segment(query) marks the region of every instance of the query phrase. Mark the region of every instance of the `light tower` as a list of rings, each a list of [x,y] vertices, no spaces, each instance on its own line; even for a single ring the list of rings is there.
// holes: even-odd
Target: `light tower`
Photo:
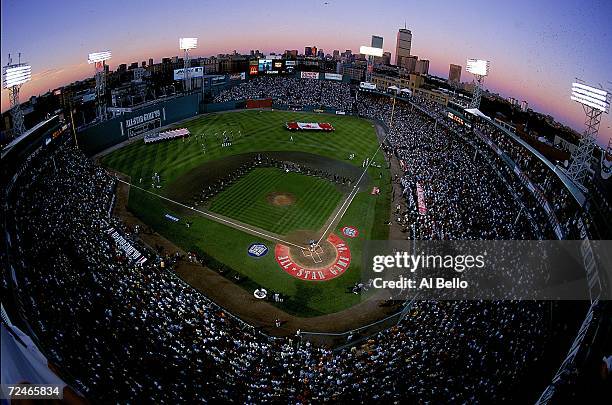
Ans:
[[[476,85],[474,89],[473,95],[468,108],[474,108],[479,109],[480,105],[481,98],[482,92],[482,84],[489,71],[489,61],[477,59],[467,59],[466,70],[471,73],[476,77]]]
[[[609,112],[611,94],[602,89],[586,85],[581,81],[577,80],[572,86],[571,100],[577,101],[582,105],[586,115],[585,122],[586,127],[580,140],[579,144],[572,153],[572,160],[568,172],[568,176],[576,185],[586,191],[585,181],[589,175],[591,161],[601,120],[601,114]]]
[[[179,38],[179,45],[180,49],[184,51],[184,79],[185,83],[184,90],[188,92],[191,88],[190,71],[189,73],[190,63],[190,56],[189,51],[196,48],[198,39],[196,38]]]
[[[9,53],[8,63],[3,69],[3,87],[9,89],[11,114],[13,121],[13,136],[15,137],[21,135],[25,130],[23,119],[23,113],[20,108],[19,95],[20,88],[23,84],[31,79],[31,66],[21,62],[20,60],[21,54],[19,54],[18,64],[13,64]]]
[[[102,121],[106,119],[106,101],[105,97],[106,89],[105,74],[106,76],[105,67],[105,61],[111,59],[111,51],[104,51],[100,52],[90,53],[88,56],[88,64],[94,64],[95,72],[95,88],[97,108],[96,109],[96,116],[99,121]]]
[[[369,46],[360,46],[360,53],[368,57],[368,61],[366,73],[366,82],[371,82],[372,78],[373,66],[373,57],[382,57],[383,53],[383,49],[381,48]]]

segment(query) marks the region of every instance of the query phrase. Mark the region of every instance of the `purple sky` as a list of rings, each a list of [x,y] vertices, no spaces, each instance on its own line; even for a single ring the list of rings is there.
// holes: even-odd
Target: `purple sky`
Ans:
[[[608,0],[590,1],[537,0],[490,1],[472,0],[467,4],[457,1],[333,1],[244,1],[218,2],[184,0],[178,3],[158,0],[107,0],[103,2],[64,0],[57,2],[29,0],[2,0],[1,19],[2,65],[7,64],[7,54],[21,51],[24,59],[33,66],[33,80],[22,87],[23,97],[41,93],[66,83],[92,75],[93,68],[86,62],[88,52],[110,49],[114,52],[110,64],[112,70],[119,64],[177,55],[179,36],[198,36],[200,45],[193,56],[209,56],[213,54],[258,49],[264,52],[297,49],[302,52],[305,45],[315,45],[330,53],[333,49],[358,51],[359,45],[368,45],[372,34],[384,36],[384,48],[394,54],[396,31],[406,23],[413,33],[412,54],[430,60],[430,73],[447,78],[449,62],[464,65],[468,56],[491,60],[491,72],[484,86],[500,94],[526,100],[536,110],[551,114],[560,121],[582,132],[584,116],[580,105],[569,100],[570,83],[577,77],[612,90],[612,2]],[[599,144],[605,144],[612,135],[610,114],[602,120]],[[2,111],[8,107],[8,93],[2,89]],[[463,70],[462,81],[472,80]]]

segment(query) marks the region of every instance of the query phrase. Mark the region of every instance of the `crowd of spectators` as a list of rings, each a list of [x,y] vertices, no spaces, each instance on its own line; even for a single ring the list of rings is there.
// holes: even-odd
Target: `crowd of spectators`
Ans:
[[[295,78],[275,77],[267,76],[247,81],[222,92],[214,99],[215,103],[236,100],[263,99],[272,98],[275,103],[291,108],[293,107],[314,106],[318,107],[323,106],[341,111],[350,112],[352,105],[351,90],[349,84],[327,80],[299,79]]]
[[[542,302],[480,301],[415,301],[407,317],[399,324],[375,335],[366,341],[337,351],[294,338],[276,339],[263,334],[229,314],[175,276],[171,263],[139,246],[149,259],[141,264],[127,256],[108,234],[109,226],[120,231],[136,247],[139,241],[111,213],[115,180],[68,143],[49,155],[28,163],[9,202],[14,212],[15,272],[24,313],[46,352],[63,368],[74,387],[95,401],[149,401],[159,403],[211,401],[309,403],[326,401],[483,403],[504,402],[517,397],[516,388],[541,354],[549,333],[545,326],[546,306]],[[412,108],[398,103],[385,150],[401,159],[407,169],[401,179],[407,203],[407,215],[414,221],[416,236],[421,239],[536,239],[535,230],[502,176],[494,176],[484,159],[445,129]],[[349,86],[330,82],[266,77],[237,86],[218,97],[217,101],[245,98],[272,97],[288,105],[320,103],[344,109],[351,103]],[[356,107],[361,115],[386,122],[391,113],[389,101],[363,95]],[[417,182],[424,190],[427,215],[418,217],[414,193]]]
[[[393,153],[401,160],[405,168],[401,183],[408,202],[408,223],[417,223],[417,239],[500,239],[504,240],[535,239],[528,216],[520,214],[522,208],[509,190],[509,186],[491,172],[491,167],[458,137],[447,129],[403,103],[396,103],[393,120],[387,140]],[[391,106],[388,100],[374,96],[362,96],[357,106],[360,115],[375,118],[391,119]],[[424,192],[427,215],[418,215],[416,188],[417,182]]]

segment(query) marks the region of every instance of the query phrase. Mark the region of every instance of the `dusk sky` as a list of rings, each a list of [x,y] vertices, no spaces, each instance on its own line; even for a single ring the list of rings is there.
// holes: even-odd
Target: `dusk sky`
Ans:
[[[22,100],[70,82],[93,75],[93,67],[87,64],[87,53],[112,49],[111,70],[119,64],[178,55],[178,37],[199,37],[199,47],[192,55],[203,56],[256,49],[265,53],[296,49],[302,53],[305,45],[314,45],[328,53],[335,49],[357,52],[360,45],[368,45],[372,34],[384,36],[384,50],[394,53],[396,31],[405,24],[413,33],[412,54],[430,60],[430,73],[447,78],[449,63],[463,65],[462,81],[472,81],[465,71],[465,59],[471,57],[491,60],[491,71],[484,87],[505,96],[527,101],[535,110],[551,114],[560,121],[582,132],[584,119],[582,107],[569,99],[571,82],[577,77],[612,90],[612,0],[588,1],[539,0],[487,1],[343,1],[216,1],[106,0],[102,2],[67,0],[58,1],[2,0],[1,19],[2,65],[6,65],[8,53],[22,52],[22,58],[33,66],[33,80],[22,87]],[[609,114],[602,119],[599,143],[604,145],[612,135],[612,120]],[[2,89],[2,112],[8,107],[8,92]]]

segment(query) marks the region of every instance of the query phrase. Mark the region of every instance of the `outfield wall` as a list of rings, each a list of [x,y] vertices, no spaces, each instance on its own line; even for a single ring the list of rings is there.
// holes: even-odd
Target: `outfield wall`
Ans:
[[[122,115],[85,129],[77,133],[77,139],[79,147],[89,154],[95,154],[114,145],[153,130],[196,115],[200,112],[201,95],[197,93],[159,102]]]
[[[202,113],[211,113],[225,111],[233,110],[237,109],[244,108],[245,104],[244,102],[229,101],[225,102],[215,103],[202,104]]]
[[[248,109],[261,108],[272,108],[273,103],[273,99],[272,98],[269,98],[265,99],[250,99],[246,101],[246,108]]]

